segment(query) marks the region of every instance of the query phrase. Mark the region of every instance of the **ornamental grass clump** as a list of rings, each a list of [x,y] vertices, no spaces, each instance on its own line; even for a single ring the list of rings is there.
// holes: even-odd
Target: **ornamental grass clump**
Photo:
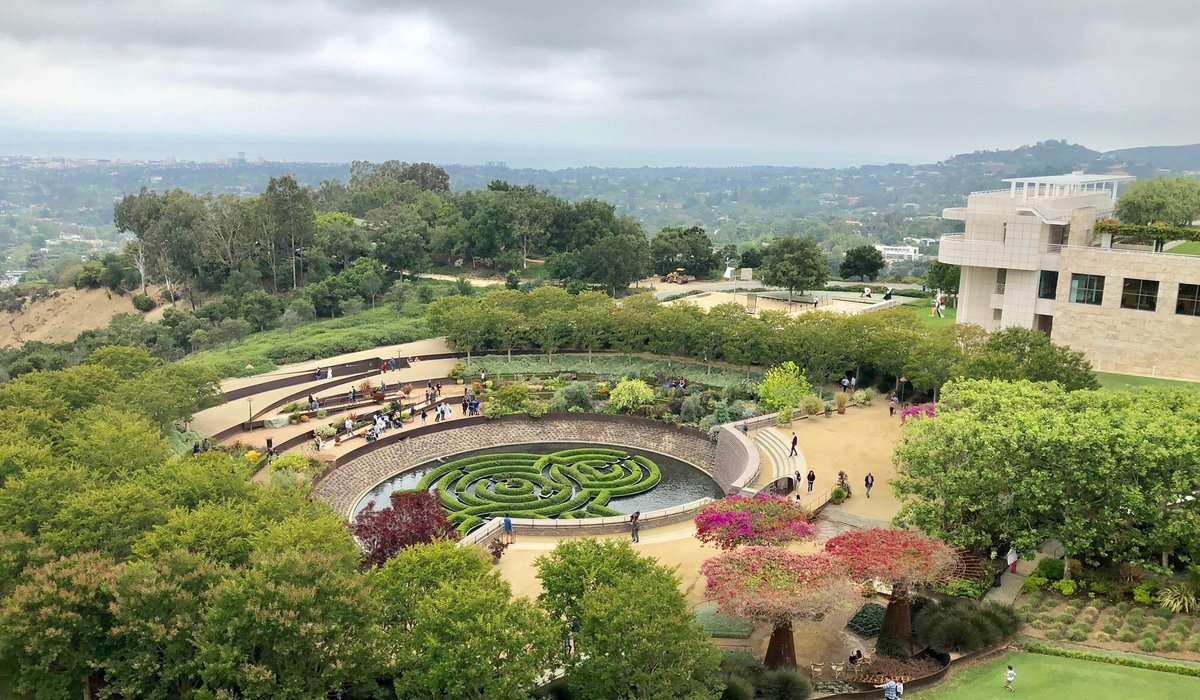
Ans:
[[[707,544],[712,544],[723,550],[752,545],[778,545],[810,537],[814,532],[809,512],[793,500],[785,498],[760,496],[749,498],[742,496],[733,496],[709,503],[700,510],[695,519],[697,539]]]

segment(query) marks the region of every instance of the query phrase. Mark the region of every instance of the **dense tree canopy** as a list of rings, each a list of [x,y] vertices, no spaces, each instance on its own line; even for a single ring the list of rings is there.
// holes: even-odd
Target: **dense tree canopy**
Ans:
[[[856,277],[873,281],[886,266],[886,262],[882,254],[872,245],[864,245],[846,251],[839,270],[842,277],[848,279]]]
[[[824,285],[828,277],[828,267],[825,262],[824,255],[812,238],[780,238],[772,242],[764,252],[760,276],[764,283],[788,289],[789,295],[796,291],[818,288]]]
[[[1066,391],[1058,385],[958,379],[947,386],[936,418],[911,421],[894,455],[900,477],[892,484],[904,502],[897,520],[981,553],[1014,545],[1019,551],[1033,551],[1048,537],[1062,541],[1067,556],[1094,562],[1130,561],[1156,565],[1193,565],[1200,555],[1194,538],[1182,535],[1200,521],[1192,495],[1200,489],[1200,448],[1194,436],[1200,404],[1192,393],[1146,390],[1136,393],[1097,391]]]

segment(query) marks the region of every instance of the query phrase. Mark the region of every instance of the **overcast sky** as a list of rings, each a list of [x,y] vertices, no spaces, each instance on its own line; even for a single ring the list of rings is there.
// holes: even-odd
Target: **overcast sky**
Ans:
[[[69,156],[88,148],[123,151],[112,156],[220,155],[242,150],[269,158],[507,160],[512,165],[839,165],[888,161],[931,162],[959,152],[1064,138],[1098,149],[1200,142],[1200,9],[1195,0],[1104,1],[850,0],[427,0],[0,0],[0,154],[35,146]]]

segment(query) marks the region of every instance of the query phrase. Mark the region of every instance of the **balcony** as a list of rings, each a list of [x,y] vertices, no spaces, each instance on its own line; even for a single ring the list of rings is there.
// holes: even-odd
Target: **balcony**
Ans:
[[[967,240],[963,234],[952,234],[941,237],[938,260],[945,263],[974,267],[1002,268],[1031,271],[1040,269],[1041,251],[1037,248],[1019,247],[998,242],[971,240]]]
[[[951,207],[943,209],[942,218],[945,219],[961,221],[966,221],[968,207]]]

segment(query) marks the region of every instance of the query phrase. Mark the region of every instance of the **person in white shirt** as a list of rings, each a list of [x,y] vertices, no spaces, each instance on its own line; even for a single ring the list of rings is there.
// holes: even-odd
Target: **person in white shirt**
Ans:
[[[1011,692],[1015,692],[1012,684],[1015,679],[1015,671],[1012,665],[1008,665],[1006,673],[1006,681],[1003,687]]]

